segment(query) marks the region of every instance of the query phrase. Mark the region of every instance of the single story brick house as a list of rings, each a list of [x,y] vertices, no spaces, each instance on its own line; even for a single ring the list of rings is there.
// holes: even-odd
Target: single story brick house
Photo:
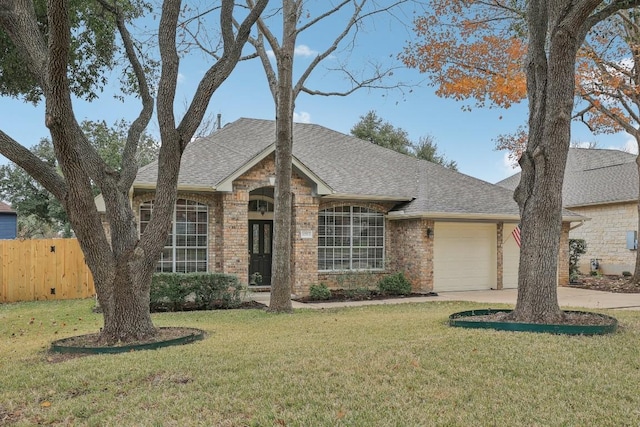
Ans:
[[[617,150],[609,149],[570,148],[566,168],[563,187],[563,204],[565,208],[590,219],[570,230],[570,238],[583,239],[587,242],[587,252],[581,256],[579,264],[581,272],[586,273],[592,269],[592,261],[596,262],[599,270],[604,274],[620,274],[624,271],[634,272],[637,247],[638,215],[638,193],[639,185],[636,155]],[[520,174],[516,174],[496,184],[513,190],[519,182]]]
[[[294,123],[292,191],[293,195],[293,295],[308,295],[310,285],[322,283],[338,288],[346,275],[367,275],[373,286],[376,279],[390,273],[403,272],[418,292],[512,288],[517,286],[519,249],[511,234],[519,221],[519,213],[511,191],[426,161],[417,159],[314,124]],[[191,142],[183,154],[173,229],[158,265],[158,271],[179,272],[206,271],[236,274],[243,283],[253,284],[257,272],[262,278],[261,286],[269,286],[271,278],[274,178],[275,121],[242,118],[217,130],[211,136]],[[142,231],[151,217],[158,164],[152,163],[140,169],[132,189],[132,203]],[[582,217],[567,213],[564,218],[563,239],[567,242],[570,223]],[[559,268],[559,284],[568,283],[568,268]],[[560,255],[560,265],[568,266],[568,251]]]

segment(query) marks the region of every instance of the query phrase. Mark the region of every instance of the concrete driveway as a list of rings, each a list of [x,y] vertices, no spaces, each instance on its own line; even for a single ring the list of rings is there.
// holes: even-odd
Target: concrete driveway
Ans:
[[[365,301],[316,303],[310,304],[305,304],[293,301],[292,304],[293,308],[307,308],[320,309],[325,308],[404,303],[414,302],[447,301],[466,301],[484,303],[501,303],[515,305],[517,298],[517,289],[506,289],[503,290],[439,292],[437,296],[432,296]],[[566,287],[558,287],[558,300],[561,308],[590,308],[613,309],[640,310],[640,294],[614,293]],[[269,292],[250,293],[247,298],[269,305]]]
[[[558,287],[558,300],[561,307],[584,308],[621,309],[640,310],[640,294],[620,293],[614,293],[568,287]],[[475,291],[461,292],[440,292],[436,300],[463,301],[468,301],[488,303],[503,303],[515,305],[517,298],[517,289],[506,289],[502,290]]]

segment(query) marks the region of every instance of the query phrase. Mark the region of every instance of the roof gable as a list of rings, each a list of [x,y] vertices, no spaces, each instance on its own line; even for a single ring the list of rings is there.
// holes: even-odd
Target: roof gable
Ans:
[[[569,208],[580,206],[635,201],[638,197],[638,167],[636,163],[636,155],[617,150],[604,149],[569,148],[563,186],[563,205]],[[520,181],[520,172],[497,183],[497,185],[514,190]]]

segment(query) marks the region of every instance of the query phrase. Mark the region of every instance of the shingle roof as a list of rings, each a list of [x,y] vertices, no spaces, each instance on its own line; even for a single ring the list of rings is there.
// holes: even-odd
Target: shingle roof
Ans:
[[[568,208],[581,206],[631,201],[638,200],[638,172],[636,162],[636,155],[616,150],[602,149],[569,148],[563,186],[563,205]],[[513,190],[520,181],[519,173],[497,183],[497,185]]]
[[[511,191],[426,161],[417,159],[329,129],[315,124],[294,123],[293,155],[333,190],[333,197],[355,196],[375,200],[413,201],[400,203],[395,210],[406,215],[429,215],[444,214],[474,216],[499,216],[516,220],[519,212]],[[275,121],[242,118],[227,125],[210,136],[189,144],[183,155],[178,186],[214,188],[265,150],[275,142]],[[153,163],[139,170],[134,186],[148,185],[155,182],[157,175],[157,163]]]
[[[11,208],[11,206],[5,203],[0,201],[0,213],[16,213],[16,211]]]

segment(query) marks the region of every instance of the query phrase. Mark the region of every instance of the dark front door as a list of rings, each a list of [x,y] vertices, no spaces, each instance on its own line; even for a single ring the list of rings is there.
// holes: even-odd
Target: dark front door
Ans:
[[[253,285],[270,286],[271,282],[272,252],[272,238],[273,222],[269,220],[249,220],[249,253],[250,257],[249,266],[249,284]],[[256,280],[259,276],[262,280]]]

